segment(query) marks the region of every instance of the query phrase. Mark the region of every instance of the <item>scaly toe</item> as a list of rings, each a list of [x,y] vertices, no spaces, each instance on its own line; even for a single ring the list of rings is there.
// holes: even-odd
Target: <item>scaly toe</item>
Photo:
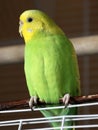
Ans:
[[[37,97],[36,96],[32,96],[29,101],[29,107],[32,109],[33,108],[36,103],[37,105]]]
[[[66,108],[68,104],[70,99],[70,94],[65,94],[63,98],[62,99],[63,102],[65,106]]]

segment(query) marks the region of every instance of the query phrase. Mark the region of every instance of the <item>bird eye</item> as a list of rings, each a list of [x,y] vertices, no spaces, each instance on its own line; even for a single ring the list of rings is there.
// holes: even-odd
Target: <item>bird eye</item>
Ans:
[[[30,16],[27,20],[28,22],[32,22],[33,20]]]

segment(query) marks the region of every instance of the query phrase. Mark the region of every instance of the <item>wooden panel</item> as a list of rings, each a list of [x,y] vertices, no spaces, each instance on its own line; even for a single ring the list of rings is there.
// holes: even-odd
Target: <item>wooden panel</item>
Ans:
[[[89,32],[90,30],[91,34],[95,34],[98,33],[98,25],[97,27],[98,23],[98,16],[97,18],[98,14],[98,1],[96,0],[92,0],[94,1],[90,0],[90,23]]]
[[[76,0],[74,1],[70,0],[66,1],[62,0],[62,2],[58,0],[57,2],[56,11],[56,20],[57,22],[63,29],[68,36],[74,36],[87,35],[94,34],[98,33],[98,28],[97,24],[98,22],[98,16],[97,18],[98,12],[98,1],[96,0],[87,0],[89,1],[85,0]]]
[[[24,71],[23,66],[23,64],[21,63],[22,64],[17,64],[1,65],[0,68],[0,89],[1,87],[0,92],[0,101],[7,101],[12,100],[23,99],[29,97],[28,95],[28,91],[26,87],[26,84],[23,69]]]
[[[34,2],[31,0],[27,1],[27,0],[22,1],[18,0],[10,0],[10,4],[9,1],[5,1],[1,0],[0,3],[0,18],[1,16],[0,20],[1,18],[0,23],[0,40],[7,39],[15,39],[19,38],[18,28],[19,18],[20,14],[25,10],[29,9],[33,9]]]
[[[83,8],[82,4],[83,2],[79,0],[80,1],[76,1],[74,4],[74,1],[71,0],[67,1],[62,0],[62,2],[61,2],[58,0],[57,4],[56,19],[57,23],[59,23],[59,24],[68,36],[71,36],[71,34],[81,34],[79,33],[83,31],[83,19],[82,21],[83,17],[83,11],[82,13]]]

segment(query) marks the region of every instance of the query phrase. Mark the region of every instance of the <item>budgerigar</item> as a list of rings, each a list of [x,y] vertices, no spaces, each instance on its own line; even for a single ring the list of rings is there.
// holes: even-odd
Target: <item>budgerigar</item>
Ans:
[[[28,10],[23,12],[20,16],[20,22],[19,31],[21,35],[24,39],[25,43],[24,65],[26,79],[29,92],[31,98],[29,104],[32,107],[37,98],[47,103],[52,103],[54,104],[59,103],[59,99],[62,98],[64,103],[66,104],[68,103],[69,95],[72,96],[78,96],[80,93],[80,81],[79,72],[76,54],[73,46],[70,40],[66,37],[64,33],[56,24],[52,19],[43,12],[38,10]],[[45,117],[52,116],[69,115],[73,115],[77,114],[77,109],[75,108],[64,108],[66,109],[61,109],[57,110],[57,109],[46,111],[41,111]],[[65,126],[69,126],[74,124],[74,122],[73,121],[69,121],[65,123]],[[60,123],[52,123],[52,127],[57,127],[61,125]],[[71,128],[67,128],[64,130],[74,130]]]

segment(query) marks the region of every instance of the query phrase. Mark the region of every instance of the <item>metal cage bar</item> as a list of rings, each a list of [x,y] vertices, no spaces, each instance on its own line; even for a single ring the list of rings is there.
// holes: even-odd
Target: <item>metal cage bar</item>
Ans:
[[[38,118],[22,119],[14,120],[4,121],[0,121],[0,127],[11,126],[18,126],[18,130],[39,130],[39,129],[42,130],[50,130],[57,129],[55,130],[61,129],[59,130],[64,130],[64,128],[96,128],[98,127],[98,123],[96,124],[92,123],[92,124],[83,125],[85,124],[81,125],[68,126],[64,126],[65,121],[67,122],[71,120],[72,121],[78,122],[79,121],[83,121],[90,120],[88,121],[98,120],[98,114],[85,114],[83,115],[65,115],[61,116],[47,117]],[[28,125],[32,125],[36,124],[35,125],[48,123],[52,123],[53,122],[60,122],[61,124],[61,126],[53,128],[53,127],[38,128],[30,129],[21,129],[24,127],[22,126]],[[98,102],[94,102],[96,103],[88,103],[80,104],[72,105],[68,105],[69,108],[76,107],[80,107],[91,106],[98,105]],[[32,110],[28,109],[23,109],[19,110],[14,110],[0,111],[0,113],[5,114],[10,113],[25,112],[29,112]],[[34,107],[34,111],[44,110],[57,109],[67,109],[63,107],[65,106],[57,106],[55,107],[39,108]]]

